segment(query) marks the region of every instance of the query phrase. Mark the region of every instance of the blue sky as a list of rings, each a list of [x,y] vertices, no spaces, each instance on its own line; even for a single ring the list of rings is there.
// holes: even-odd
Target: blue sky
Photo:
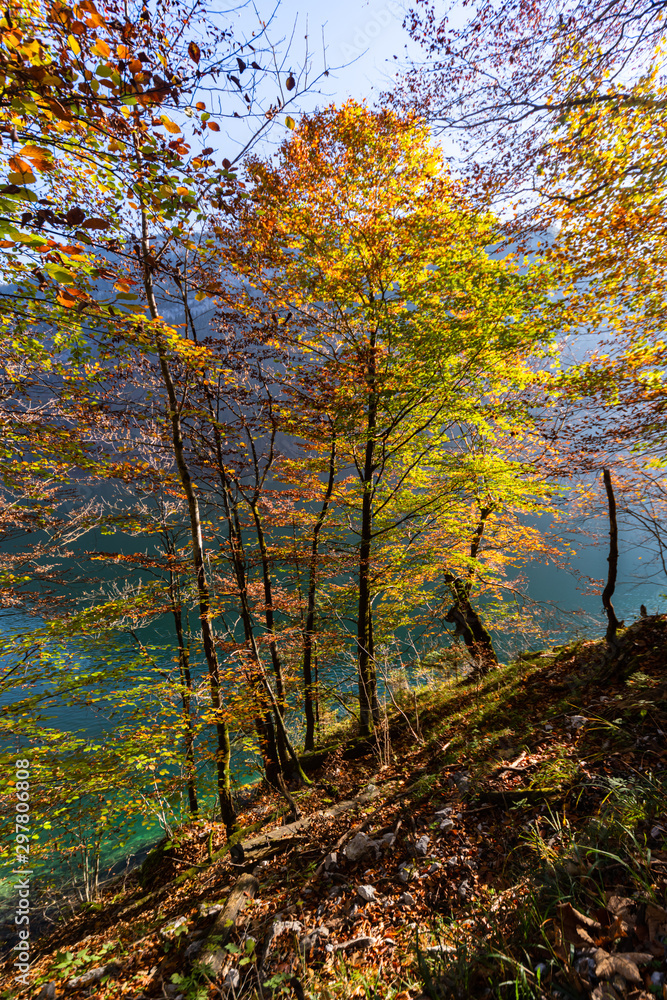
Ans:
[[[384,90],[391,88],[394,75],[401,64],[405,63],[409,51],[417,52],[402,25],[408,5],[400,0],[367,0],[361,3],[354,0],[282,0],[278,7],[269,2],[258,3],[254,8],[248,5],[232,14],[237,37],[251,30],[258,20],[269,21],[268,36],[280,52],[285,53],[285,75],[303,64],[307,33],[312,79],[320,73],[326,65],[330,72],[300,103],[299,109],[289,109],[290,116],[297,117],[296,110],[307,111],[333,102],[341,103],[349,97],[373,103]],[[282,118],[259,148],[264,152],[268,152],[286,136]],[[240,141],[244,130],[228,129],[230,138]]]

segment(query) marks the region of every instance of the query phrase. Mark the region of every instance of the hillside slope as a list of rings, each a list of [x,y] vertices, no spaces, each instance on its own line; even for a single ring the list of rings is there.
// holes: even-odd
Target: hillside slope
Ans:
[[[221,830],[201,820],[152,853],[145,865],[32,944],[31,990],[18,993],[10,954],[4,965],[5,997],[185,998],[232,997],[363,997],[390,1000],[513,997],[665,998],[667,945],[667,616],[654,616],[636,623],[622,634],[620,659],[606,664],[603,643],[592,641],[527,655],[477,681],[451,680],[398,695],[375,742],[363,746],[346,736],[310,760],[314,787],[294,793],[301,817],[275,818],[275,800],[262,795],[242,817],[244,861],[233,864]]]

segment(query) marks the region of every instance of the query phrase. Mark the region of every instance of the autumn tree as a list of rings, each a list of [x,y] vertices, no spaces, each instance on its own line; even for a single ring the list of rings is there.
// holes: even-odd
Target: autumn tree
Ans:
[[[577,113],[598,124],[597,131],[604,136],[609,115],[634,108],[648,132],[660,110],[660,98],[647,92],[641,80],[664,35],[665,9],[663,4],[621,2],[605,5],[596,0],[582,0],[569,4],[555,4],[548,0],[521,0],[517,3],[482,1],[462,16],[448,17],[449,11],[427,0],[412,7],[405,25],[425,54],[400,77],[396,98],[418,108],[440,128],[444,127],[463,154],[461,168],[473,176],[480,196],[513,196],[532,213],[536,226],[543,226],[554,193],[550,188],[547,165],[557,167],[572,141],[583,150],[590,138],[582,133],[568,135],[562,127],[568,115]],[[597,179],[601,190],[611,178],[603,174]],[[629,181],[641,175],[631,171],[625,175]]]
[[[415,6],[407,22],[412,35],[425,49],[425,61],[410,68],[398,89],[396,99],[418,109],[451,138],[463,154],[460,170],[473,179],[473,194],[485,203],[497,198],[506,205],[506,234],[513,239],[539,239],[544,253],[559,265],[562,292],[572,300],[571,325],[607,329],[610,338],[627,344],[644,334],[655,344],[655,302],[662,289],[662,206],[664,199],[665,104],[660,52],[664,39],[665,7],[644,2],[604,4],[591,0],[565,5],[521,0],[520,4],[483,2],[455,25],[428,2]],[[634,369],[637,359],[626,358]]]
[[[17,621],[5,628],[0,645],[0,690],[3,702],[0,723],[3,744],[15,754],[16,740],[29,747],[33,780],[31,809],[42,836],[29,846],[31,866],[41,873],[69,856],[83,868],[86,898],[95,893],[105,857],[123,847],[133,828],[160,825],[167,833],[181,819],[177,793],[191,775],[183,759],[183,735],[188,732],[179,720],[178,685],[155,649],[134,641],[135,633],[160,613],[156,595],[148,589],[130,601],[126,595],[101,601],[74,614],[54,616],[29,628]],[[93,719],[92,731],[71,731],[85,715]],[[11,774],[6,768],[1,793],[11,795]],[[5,853],[13,849],[13,837],[3,837]],[[66,711],[70,726],[62,727],[62,712]],[[3,822],[8,823],[11,811],[6,809]]]
[[[206,369],[201,371],[196,392],[192,395],[188,424],[191,446],[200,470],[200,482],[207,487],[207,502],[213,518],[218,517],[217,538],[221,539],[215,563],[227,571],[217,578],[218,594],[215,615],[225,621],[228,634],[233,638],[239,631],[232,622],[241,621],[239,651],[250,690],[258,707],[257,730],[264,759],[267,780],[284,791],[284,776],[294,771],[304,782],[308,780],[302,770],[286,726],[287,706],[285,669],[279,643],[278,617],[284,609],[285,588],[277,578],[272,530],[289,516],[290,495],[275,487],[279,424],[274,403],[275,377],[266,368],[262,345],[256,341],[249,346],[243,331],[229,330],[205,339],[210,356]],[[271,667],[267,669],[264,662],[265,649]],[[194,409],[194,400],[199,399],[199,409]]]
[[[553,266],[569,312],[571,358],[563,354],[559,399],[542,421],[546,441],[559,442],[558,475],[569,477],[574,469],[583,491],[611,468],[617,481],[633,480],[633,453],[643,454],[645,483],[656,498],[661,491],[659,467],[664,463],[664,280],[664,229],[665,85],[662,67],[665,25],[665,5],[587,2],[563,5],[533,1],[515,4],[483,2],[462,19],[449,22],[433,3],[416,5],[407,26],[424,49],[424,62],[409,69],[397,96],[445,130],[464,155],[461,167],[484,204],[496,198],[506,206],[506,238],[536,245]],[[607,500],[594,488],[595,503],[606,509]]]
[[[463,188],[452,180],[425,127],[415,120],[349,103],[339,109],[330,108],[302,122],[282,148],[276,165],[252,159],[247,167],[249,194],[238,207],[238,223],[222,238],[226,263],[246,278],[238,305],[262,327],[273,321],[276,345],[290,344],[299,367],[316,369],[325,389],[326,409],[336,439],[334,503],[344,509],[354,537],[357,567],[354,647],[357,660],[361,730],[368,733],[378,717],[375,607],[396,539],[439,501],[432,491],[436,455],[456,450],[456,428],[470,426],[491,441],[497,423],[519,418],[510,390],[531,380],[529,354],[548,341],[551,308],[541,293],[539,269],[529,278],[521,276],[516,261],[494,258],[486,251],[495,234],[495,220],[470,209]]]
[[[55,350],[59,391],[50,422],[56,439],[68,425],[66,440],[85,440],[70,464],[99,478],[118,476],[128,482],[132,464],[143,477],[135,440],[126,441],[122,460],[103,448],[104,432],[78,430],[82,418],[99,411],[93,386],[134,361],[158,367],[160,420],[169,427],[168,445],[188,514],[202,637],[218,744],[218,788],[223,818],[230,833],[235,823],[230,787],[229,725],[221,703],[221,676],[212,621],[211,599],[195,473],[189,463],[181,416],[198,369],[187,325],[183,333],[163,319],[163,302],[176,286],[194,298],[214,295],[221,287],[201,263],[207,252],[200,233],[206,210],[218,208],[236,184],[229,159],[220,162],[206,139],[221,131],[202,99],[221,73],[229,116],[248,116],[257,134],[270,124],[279,108],[302,92],[293,75],[277,80],[279,97],[264,101],[256,93],[256,81],[262,77],[260,40],[241,44],[203,8],[195,11],[178,3],[163,5],[157,18],[141,5],[134,9],[84,1],[80,4],[45,4],[7,10],[2,37],[5,76],[4,131],[13,147],[5,147],[5,201],[10,217],[5,233],[4,274],[15,289],[4,321],[20,356],[23,342],[32,346],[35,368],[52,369]],[[22,426],[31,426],[29,397],[13,418]],[[72,359],[82,368],[83,377],[71,377]],[[112,402],[102,407],[106,419],[119,408]]]
[[[17,64],[28,54],[30,71],[42,88],[25,106],[16,98],[9,103],[7,128],[14,141],[38,134],[41,145],[31,159],[9,158],[9,197],[32,203],[39,200],[30,186],[37,181],[31,166],[49,175],[51,198],[45,199],[46,209],[23,213],[22,220],[37,232],[13,236],[21,251],[27,246],[47,263],[26,276],[22,259],[10,258],[29,316],[11,320],[13,326],[43,321],[46,316],[57,321],[61,348],[66,350],[80,338],[82,313],[93,331],[104,336],[105,325],[117,309],[109,300],[100,302],[84,279],[100,277],[116,282],[116,292],[126,296],[130,290],[122,275],[101,264],[87,233],[111,229],[115,202],[122,202],[145,154],[168,143],[157,138],[156,127],[179,133],[181,129],[166,116],[162,119],[154,114],[167,99],[177,100],[184,90],[179,68],[188,57],[190,66],[200,61],[200,47],[194,42],[186,53],[172,47],[168,64],[169,35],[187,14],[177,9],[169,27],[162,21],[154,27],[146,8],[141,17],[117,19],[115,10],[99,10],[91,3],[69,7],[60,4],[27,12],[34,17],[10,26],[3,39],[18,48]],[[199,582],[202,622],[214,707],[219,703],[217,663],[210,628],[196,503],[188,492],[190,481],[180,453],[176,406],[172,415],[174,452],[190,507],[194,563]],[[218,720],[218,764],[221,807],[229,830],[234,824],[229,791],[229,739],[224,721]],[[64,264],[58,230],[79,227],[78,243],[67,252],[82,267],[69,270]],[[144,282],[151,320],[158,320],[150,272],[144,268]],[[135,194],[141,205],[141,236],[137,247],[148,254],[147,218],[139,190]],[[168,393],[173,387],[163,349],[159,350]],[[152,200],[151,207],[160,214],[163,200],[171,196],[171,188]],[[70,201],[76,193],[87,200],[87,211]],[[56,229],[50,240],[40,234],[45,224]],[[106,249],[122,250],[117,238]],[[118,169],[128,163],[130,175]],[[24,156],[29,156],[32,147],[23,147]],[[157,67],[167,72],[168,80],[161,76]],[[163,206],[167,216],[173,205]],[[173,151],[174,166],[180,155]],[[135,327],[125,325],[130,335]]]

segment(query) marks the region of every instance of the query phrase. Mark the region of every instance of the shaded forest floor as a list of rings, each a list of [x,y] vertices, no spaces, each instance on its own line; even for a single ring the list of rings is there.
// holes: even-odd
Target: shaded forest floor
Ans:
[[[263,997],[395,1000],[474,998],[667,998],[667,697],[667,615],[639,621],[624,632],[617,668],[603,664],[603,643],[590,641],[527,655],[477,681],[449,680],[437,686],[397,694],[375,742],[364,747],[346,737],[311,762],[314,787],[294,793],[303,817],[300,822],[278,826],[275,797],[260,798],[240,819],[246,830],[244,864],[232,864],[221,830],[201,821],[184,829],[141,868],[33,943],[31,997],[159,998]],[[249,888],[236,908],[221,909],[242,877]],[[10,958],[4,965],[5,998],[16,995]]]

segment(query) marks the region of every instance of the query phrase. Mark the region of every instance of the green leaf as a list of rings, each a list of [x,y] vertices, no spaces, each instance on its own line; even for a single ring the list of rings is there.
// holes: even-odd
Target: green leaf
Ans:
[[[61,266],[56,264],[48,263],[44,265],[44,270],[56,281],[60,283],[72,284],[75,279],[75,275]]]

